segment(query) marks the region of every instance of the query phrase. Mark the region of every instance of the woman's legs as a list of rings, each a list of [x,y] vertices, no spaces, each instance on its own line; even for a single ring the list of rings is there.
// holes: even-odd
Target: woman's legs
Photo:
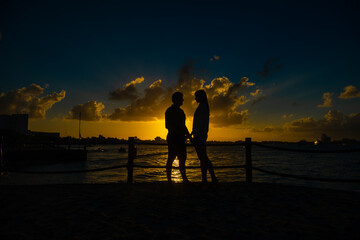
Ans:
[[[206,149],[206,145],[205,144],[197,143],[195,147],[197,154],[199,158],[201,167],[202,175],[202,182],[205,183],[207,182],[207,171],[208,169],[212,179],[212,182],[217,182],[217,179],[214,172],[213,166],[210,160],[207,155]]]
[[[211,176],[212,180],[213,183],[218,182],[218,181],[215,175],[212,163],[208,157],[206,153],[207,165],[207,167]]]
[[[194,144],[195,148],[197,154],[200,161],[201,170],[202,176],[202,182],[205,183],[207,182],[207,170],[206,155],[205,148],[203,147],[206,147],[202,144],[196,139],[194,139],[193,146]]]

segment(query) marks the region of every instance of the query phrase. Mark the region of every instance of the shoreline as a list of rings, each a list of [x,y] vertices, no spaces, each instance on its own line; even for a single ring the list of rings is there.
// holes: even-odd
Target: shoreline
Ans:
[[[254,239],[325,239],[356,239],[360,234],[357,225],[360,221],[360,192],[315,188],[265,183],[257,183],[247,184],[242,182],[222,183],[204,186],[199,183],[187,185],[181,183],[169,184],[165,182],[153,182],[155,183],[80,184],[14,185],[0,186],[0,203],[3,207],[0,219],[1,223],[0,239],[122,239],[238,239],[242,237]]]

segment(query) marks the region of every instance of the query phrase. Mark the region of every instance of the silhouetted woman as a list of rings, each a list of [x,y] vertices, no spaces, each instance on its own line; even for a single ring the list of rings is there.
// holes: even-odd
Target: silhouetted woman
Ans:
[[[200,160],[202,176],[202,182],[205,183],[207,182],[207,170],[209,170],[212,180],[212,182],[216,183],[217,179],[214,172],[212,163],[211,162],[207,155],[206,148],[206,141],[208,136],[209,122],[209,107],[206,92],[203,90],[199,90],[195,92],[195,99],[199,104],[194,114],[193,125],[193,130],[192,132],[194,145],[198,156]]]

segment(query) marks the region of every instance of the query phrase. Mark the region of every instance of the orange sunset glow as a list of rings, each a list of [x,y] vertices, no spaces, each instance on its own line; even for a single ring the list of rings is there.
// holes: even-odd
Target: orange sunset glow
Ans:
[[[360,2],[355,0],[319,0],[197,1],[45,0],[0,0],[0,7],[0,234],[0,240],[34,239],[95,240],[139,239],[278,240],[351,240],[360,239],[360,130]]]

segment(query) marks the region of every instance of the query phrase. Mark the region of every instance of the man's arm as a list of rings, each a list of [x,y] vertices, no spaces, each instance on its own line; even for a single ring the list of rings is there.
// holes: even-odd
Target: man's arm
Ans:
[[[188,130],[186,126],[185,127],[185,134],[186,138],[189,138],[190,140],[191,136],[191,135]]]
[[[186,117],[184,112],[184,123],[185,137],[190,139],[191,137],[191,135],[188,130],[186,126]]]

